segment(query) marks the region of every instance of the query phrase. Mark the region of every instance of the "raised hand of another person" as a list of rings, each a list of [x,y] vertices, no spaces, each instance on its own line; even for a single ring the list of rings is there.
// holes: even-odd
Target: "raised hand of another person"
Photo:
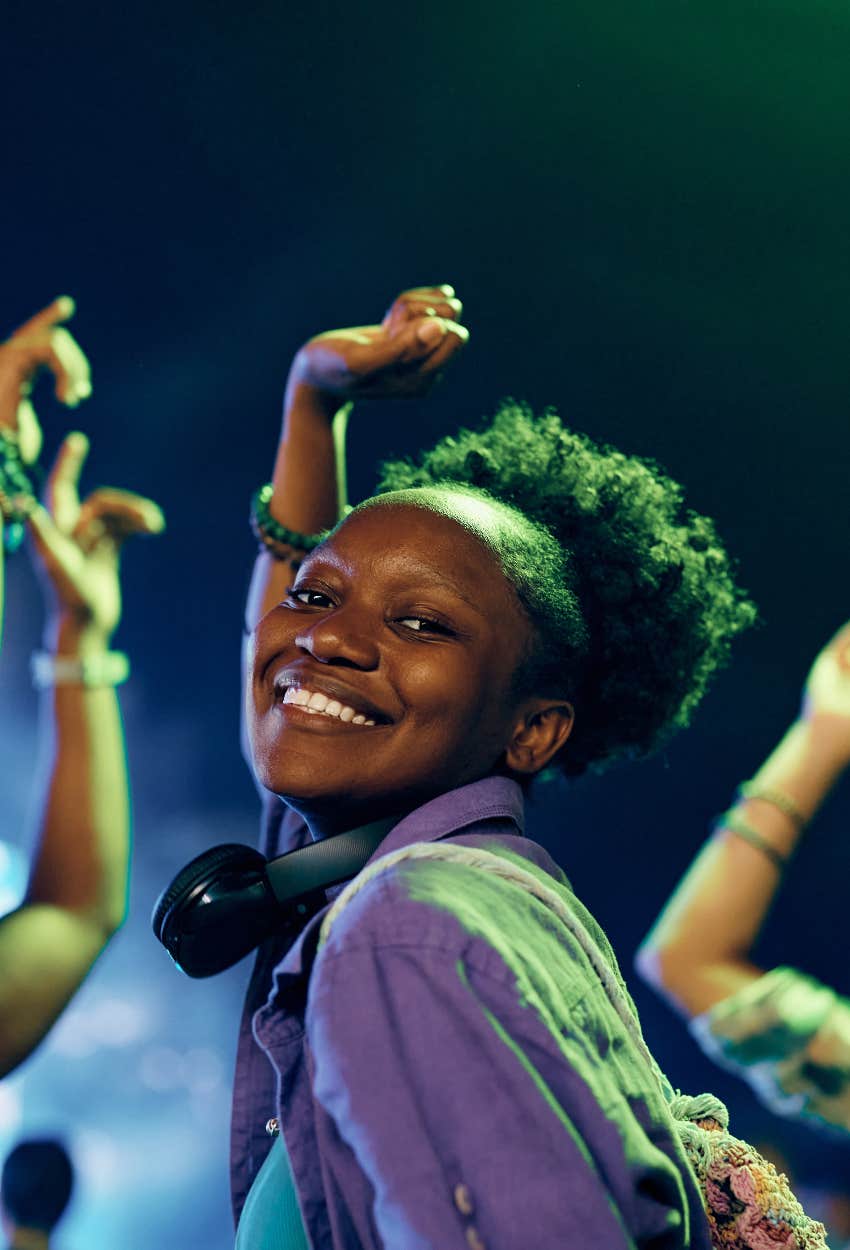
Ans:
[[[56,399],[72,408],[91,394],[90,368],[87,358],[73,337],[63,324],[73,316],[75,309],[74,300],[62,295],[21,325],[0,347],[0,428],[14,432],[19,441],[22,459],[27,464],[34,462],[41,450],[42,438],[39,423],[29,397],[38,372],[48,370],[54,377]]]
[[[129,674],[127,657],[108,648],[121,614],[120,552],[127,536],[162,531],[165,522],[157,505],[130,492],[101,488],[80,501],[78,482],[89,444],[84,435],[73,432],[63,442],[46,486],[45,505],[35,504],[28,517],[32,554],[46,591],[49,610],[44,651],[35,657],[34,678],[44,692],[44,712],[50,728],[47,774],[43,790],[36,851],[23,904],[0,919],[0,1076],[22,1062],[50,1029],[126,915],[130,837],[129,793],[123,733],[116,688]]]
[[[716,830],[670,898],[642,948],[637,964],[645,977],[690,1016],[697,1016],[723,1003],[723,1011],[733,1011],[739,992],[749,993],[748,986],[759,983],[764,971],[752,961],[752,952],[782,878],[782,871],[821,805],[850,764],[850,623],[844,625],[817,655],[805,681],[801,710],[752,779],[741,787],[732,806],[717,823]]]
[[[55,634],[50,643],[75,645],[89,651],[106,649],[122,615],[119,570],[121,549],[127,538],[135,534],[157,534],[164,529],[163,513],[153,501],[131,492],[110,488],[98,488],[81,501],[78,486],[89,445],[85,435],[75,431],[64,439],[47,482],[44,505],[36,506],[29,519],[33,553],[47,593],[49,617],[48,629]]]

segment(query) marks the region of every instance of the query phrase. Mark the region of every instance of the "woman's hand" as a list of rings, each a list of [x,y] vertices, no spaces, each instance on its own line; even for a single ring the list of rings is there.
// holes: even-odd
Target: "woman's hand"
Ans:
[[[802,716],[817,733],[819,744],[842,758],[845,764],[850,763],[850,623],[846,623],[836,634],[816,658],[805,683]]]
[[[48,592],[53,626],[71,633],[75,640],[106,649],[122,612],[119,571],[120,552],[125,539],[134,534],[156,534],[164,529],[164,515],[155,503],[134,493],[102,487],[80,502],[78,480],[89,448],[86,436],[77,432],[69,434],[60,448],[46,486],[45,506],[37,506],[28,521],[35,560]]]
[[[296,355],[290,375],[290,386],[304,385],[339,399],[415,397],[427,393],[438,379],[441,371],[468,340],[468,330],[458,322],[463,308],[450,285],[409,289],[396,299],[380,324],[329,331],[312,338]]]
[[[91,394],[90,370],[87,358],[69,332],[60,323],[72,317],[76,306],[70,297],[64,296],[55,300],[18,328],[9,339],[0,344],[0,428],[14,431],[19,438],[22,460],[31,464],[41,451],[42,439],[40,427],[29,397],[35,377],[40,370],[47,369],[54,375],[56,399],[72,408]]]

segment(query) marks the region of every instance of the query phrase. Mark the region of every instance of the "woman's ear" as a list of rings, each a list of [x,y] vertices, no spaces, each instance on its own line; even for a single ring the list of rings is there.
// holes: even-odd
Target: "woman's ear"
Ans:
[[[505,757],[507,766],[514,772],[532,775],[542,770],[562,747],[571,734],[575,718],[573,706],[562,700],[534,699],[526,705],[513,736],[507,747]]]

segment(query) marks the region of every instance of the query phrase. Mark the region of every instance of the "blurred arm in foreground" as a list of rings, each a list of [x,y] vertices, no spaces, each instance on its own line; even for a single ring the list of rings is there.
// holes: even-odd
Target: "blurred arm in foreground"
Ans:
[[[119,561],[122,544],[130,534],[160,532],[165,522],[154,503],[127,492],[101,488],[80,502],[77,485],[89,444],[83,434],[73,432],[63,442],[48,480],[43,506],[26,489],[18,490],[20,469],[26,478],[41,448],[41,434],[28,394],[37,371],[47,368],[55,377],[57,398],[72,407],[91,392],[88,361],[62,323],[73,313],[73,302],[62,297],[26,323],[0,349],[0,445],[6,489],[5,520],[24,519],[29,532],[31,552],[46,592],[47,612],[44,646],[34,665],[35,682],[44,689],[44,732],[49,736],[50,748],[35,858],[23,904],[0,920],[0,1076],[24,1060],[52,1026],[125,916],[130,842],[129,796],[122,725],[115,688],[127,675],[127,658],[108,649],[121,612]]]

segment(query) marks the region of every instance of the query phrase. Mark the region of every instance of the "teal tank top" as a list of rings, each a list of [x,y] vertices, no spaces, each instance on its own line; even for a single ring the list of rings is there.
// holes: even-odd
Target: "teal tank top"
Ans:
[[[278,1135],[252,1185],[245,1202],[238,1226],[235,1246],[237,1250],[310,1250],[298,1204],[296,1190],[283,1137]]]

